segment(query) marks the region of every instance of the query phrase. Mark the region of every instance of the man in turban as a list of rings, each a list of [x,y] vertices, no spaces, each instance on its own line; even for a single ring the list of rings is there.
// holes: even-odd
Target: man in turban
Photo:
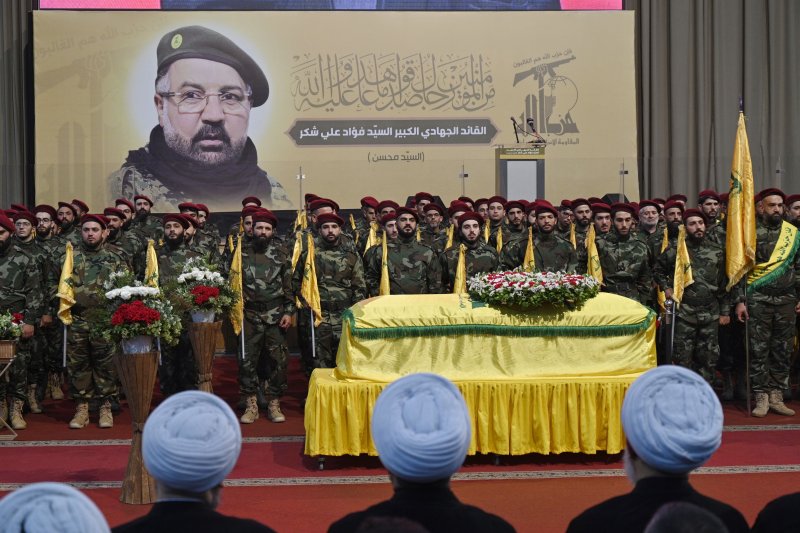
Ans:
[[[156,482],[157,502],[147,515],[115,528],[114,532],[159,532],[192,531],[196,533],[207,531],[254,531],[269,532],[273,530],[254,521],[222,515],[215,510],[220,502],[223,481],[235,466],[241,451],[242,438],[238,419],[230,407],[216,395],[199,391],[186,391],[167,398],[150,415],[143,430],[142,453],[145,466]]]
[[[635,380],[626,393],[621,414],[623,428],[627,439],[624,460],[626,474],[635,486],[632,492],[612,498],[583,512],[569,523],[568,533],[589,532],[641,532],[659,508],[665,503],[681,501],[694,504],[713,513],[723,521],[731,533],[748,531],[748,525],[741,513],[729,505],[700,494],[689,483],[688,477],[691,472],[704,464],[720,446],[723,422],[722,408],[713,389],[699,374],[680,366],[666,365],[649,370]]]
[[[108,523],[99,509],[90,499],[77,489],[62,483],[43,482],[30,484],[15,491],[0,500],[0,529],[6,533],[48,533],[56,531],[63,533],[106,533],[110,531]]]
[[[372,517],[404,517],[418,523],[431,532],[495,532],[514,531],[513,527],[501,518],[473,506],[461,503],[450,489],[450,479],[463,463],[471,441],[471,420],[463,396],[453,383],[436,374],[420,373],[403,377],[389,385],[379,396],[374,407],[371,423],[371,433],[381,461],[388,471],[394,490],[394,496],[363,511],[350,514],[329,526],[329,533],[358,531],[362,522]]]

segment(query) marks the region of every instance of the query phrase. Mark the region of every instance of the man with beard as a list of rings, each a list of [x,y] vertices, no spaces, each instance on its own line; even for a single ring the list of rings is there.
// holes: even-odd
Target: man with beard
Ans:
[[[707,189],[700,192],[698,196],[698,207],[704,214],[708,222],[706,229],[706,238],[715,242],[725,247],[726,241],[726,229],[725,225],[720,223],[720,217],[721,201],[719,196],[715,191]]]
[[[498,238],[498,233],[505,229],[506,223],[506,206],[507,200],[501,196],[497,195],[488,199],[488,229],[489,237],[485,240],[489,245],[493,247],[499,252],[507,241],[505,239],[507,232],[502,232]],[[487,231],[485,227],[483,231]]]
[[[770,188],[759,193],[761,210],[756,225],[756,266],[747,279],[747,302],[739,302],[736,307],[736,314],[739,321],[751,320],[753,325],[748,325],[750,334],[750,384],[757,403],[751,414],[763,418],[769,410],[789,417],[796,413],[783,404],[783,390],[789,386],[789,372],[795,332],[796,315],[800,312],[798,289],[800,285],[800,257],[797,253],[799,236],[796,228],[783,220],[785,194],[778,189]]]
[[[386,259],[389,282],[389,294],[441,294],[442,273],[437,254],[431,247],[416,240],[417,226],[417,212],[409,208],[402,207],[396,211],[397,239],[387,242],[387,255]],[[365,277],[370,296],[379,295],[383,266],[383,256],[382,249],[370,256],[370,261],[365,264]]]
[[[499,265],[499,255],[495,249],[482,240],[482,229],[483,219],[478,213],[467,211],[458,218],[457,227],[457,238],[452,246],[447,249],[440,255],[444,284],[448,292],[453,292],[460,255],[463,246],[465,273],[465,279],[477,274],[495,271]]]
[[[504,269],[513,269],[524,265],[524,261],[529,244],[529,239],[533,238],[533,263],[531,271],[538,272],[551,272],[564,271],[568,273],[575,273],[577,266],[577,256],[575,250],[569,242],[555,234],[558,210],[548,202],[541,200],[536,205],[536,219],[537,233],[531,231],[528,238],[515,240],[505,246],[500,255],[500,266]]]
[[[244,302],[244,354],[239,361],[239,383],[240,393],[245,399],[246,409],[239,421],[245,424],[253,423],[260,416],[257,395],[262,376],[266,381],[267,413],[269,420],[276,423],[285,421],[285,417],[281,411],[280,399],[287,389],[287,365],[288,351],[286,331],[290,325],[295,306],[291,282],[292,273],[288,256],[282,244],[273,240],[277,230],[278,220],[271,211],[265,210],[253,214],[253,239],[250,247],[242,252],[242,283]]]
[[[507,222],[503,223],[499,229],[491,234],[488,245],[495,247],[499,253],[510,243],[515,240],[525,239],[527,235],[526,215],[525,210],[526,206],[522,201],[516,200],[511,200],[506,202],[504,206]],[[502,237],[499,237],[499,232],[502,232]],[[502,243],[502,247],[497,245]],[[498,205],[494,203],[490,205]],[[502,241],[498,242],[499,238]]]
[[[134,227],[140,231],[147,238],[152,239],[157,243],[164,237],[162,221],[157,217],[151,214],[153,202],[148,196],[142,195],[137,195],[133,197],[136,211],[136,215],[133,221]]]
[[[394,243],[398,238],[399,232],[397,224],[397,212],[391,212],[384,216],[380,221],[379,228],[382,233],[379,243],[368,248],[363,255],[363,263],[365,266],[365,279],[368,295],[376,295],[379,279],[375,281],[374,286],[375,290],[373,293],[373,288],[372,281],[369,277],[369,272],[367,272],[367,267],[375,262],[380,262],[382,255],[382,242],[385,240],[387,244]]]
[[[586,198],[577,198],[572,201],[572,208],[575,219],[576,247],[576,253],[578,261],[577,273],[582,274],[586,274],[587,270],[588,255],[586,245],[586,240],[589,227],[592,221],[592,213],[590,204]]]
[[[719,326],[729,325],[731,308],[735,298],[734,294],[726,291],[728,279],[726,273],[725,248],[708,239],[705,229],[706,214],[697,209],[686,209],[682,215],[686,232],[686,244],[694,282],[685,287],[676,318],[672,359],[670,363],[680,365],[698,372],[709,384],[713,385],[719,353]],[[674,290],[674,276],[677,248],[677,243],[659,256],[654,273],[655,280],[664,292],[667,299],[672,299]]]
[[[366,196],[360,199],[361,216],[353,221],[355,225],[351,225],[352,233],[357,248],[362,249],[367,240],[372,226],[376,223],[378,202],[374,197]]]
[[[9,421],[13,429],[24,429],[28,426],[22,415],[24,402],[27,396],[27,366],[30,358],[35,327],[45,307],[44,296],[41,291],[40,277],[36,269],[36,261],[19,246],[12,237],[16,229],[14,223],[4,214],[0,212],[0,313],[20,314],[22,322],[22,335],[18,343],[16,357],[4,379],[0,379],[0,418]]]
[[[293,206],[282,186],[258,166],[258,156],[255,146],[248,136],[251,109],[264,105],[269,95],[268,82],[262,70],[252,58],[227,37],[202,26],[187,26],[170,31],[161,38],[156,51],[157,66],[154,101],[160,124],[151,131],[148,145],[130,152],[122,167],[109,177],[112,194],[128,197],[136,193],[147,194],[160,212],[175,210],[180,202],[187,200],[214,205],[222,211],[237,210],[242,195],[254,195],[266,198],[265,207],[287,209]]]
[[[605,236],[611,231],[612,223],[612,211],[610,206],[602,202],[598,202],[591,205],[591,210],[593,214],[593,221],[595,228],[596,235],[599,239]]]
[[[651,261],[655,264],[661,254],[669,247],[675,247],[680,225],[683,223],[683,206],[678,202],[671,200],[666,202],[663,210],[664,218],[664,231],[652,235],[648,241],[649,251],[651,255]]]
[[[104,209],[103,214],[108,220],[108,235],[106,239],[107,246],[121,255],[129,264],[133,265],[135,272],[139,270],[134,263],[139,255],[146,251],[146,244],[137,236],[124,230],[125,215],[121,210],[109,207]]]
[[[75,304],[71,307],[72,323],[68,328],[67,345],[67,367],[70,384],[70,395],[77,403],[75,414],[69,424],[71,429],[80,429],[89,424],[89,401],[94,400],[100,401],[99,428],[113,428],[111,398],[117,394],[117,379],[112,358],[115,346],[90,334],[89,311],[105,305],[103,282],[114,272],[123,273],[130,270],[128,263],[118,254],[105,245],[105,235],[107,228],[107,220],[103,215],[87,214],[81,220],[81,244],[73,250],[73,269],[69,280],[74,292]],[[57,271],[61,274],[65,257],[61,258]]]
[[[420,233],[421,242],[431,247],[439,254],[443,251],[446,240],[446,232],[442,226],[445,212],[437,203],[428,203],[423,210],[426,222],[425,227]]]
[[[77,199],[73,199],[70,204],[75,208],[76,216],[76,220],[81,220],[83,216],[89,213],[89,208],[87,204],[81,200]]]
[[[159,286],[163,287],[175,282],[177,278],[183,271],[183,266],[188,260],[198,258],[207,259],[202,252],[187,245],[185,238],[185,232],[191,223],[187,218],[179,214],[167,214],[162,219],[164,227],[164,242],[155,248],[158,261]],[[167,396],[184,390],[196,389],[198,375],[186,327],[181,334],[179,342],[176,346],[170,346],[162,345],[162,355],[159,370],[159,379],[162,392]],[[188,323],[188,316],[184,316],[184,323]]]
[[[796,227],[800,227],[800,195],[797,194],[787,196],[786,203],[786,211],[785,216],[787,221]]]
[[[69,242],[76,246],[80,244],[81,236],[76,224],[77,211],[73,205],[67,202],[60,201],[58,204],[57,216],[59,229],[59,238],[64,242]]]
[[[569,242],[574,222],[574,215],[572,209],[572,201],[563,198],[558,208],[557,225],[555,231],[556,235]]]
[[[210,211],[206,205],[198,202],[196,205],[198,209],[197,214],[197,219],[200,231],[209,236],[218,247],[221,239],[218,227],[213,223],[209,221]]]
[[[644,305],[648,304],[652,283],[652,277],[646,245],[637,239],[632,238],[631,231],[633,220],[633,209],[629,204],[615,203],[611,208],[614,229],[606,234],[605,238],[596,239],[596,243],[604,280],[603,292],[618,294],[635,300]]]
[[[219,248],[218,241],[210,234],[204,231],[201,226],[199,214],[200,210],[196,204],[189,202],[184,202],[179,205],[180,213],[185,216],[191,219],[193,227],[189,244],[198,248],[208,255],[212,262],[218,262]]]
[[[362,261],[357,253],[344,245],[341,231],[344,221],[334,213],[324,213],[314,216],[318,235],[314,240],[314,256],[309,259],[314,261],[318,289],[320,296],[322,312],[321,323],[315,329],[316,357],[311,357],[311,353],[301,354],[305,372],[309,377],[314,368],[334,368],[342,330],[342,312],[367,296]],[[299,299],[304,275],[304,267],[310,251],[305,247],[294,271],[292,282],[293,292]],[[309,316],[308,307],[298,312]]]

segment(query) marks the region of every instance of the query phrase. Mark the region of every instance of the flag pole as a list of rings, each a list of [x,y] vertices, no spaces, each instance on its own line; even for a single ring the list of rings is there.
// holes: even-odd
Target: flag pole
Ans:
[[[62,356],[62,368],[67,368],[67,325],[62,323],[63,331]]]
[[[317,355],[316,354],[315,329],[315,319],[313,310],[309,305],[310,317],[311,332],[312,354],[312,359],[316,359]]]

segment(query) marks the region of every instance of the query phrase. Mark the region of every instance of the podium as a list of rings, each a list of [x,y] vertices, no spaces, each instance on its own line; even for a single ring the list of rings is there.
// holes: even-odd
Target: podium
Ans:
[[[495,147],[496,173],[496,190],[498,194],[508,199],[533,198],[545,198],[545,145],[525,143],[521,144],[499,145]]]

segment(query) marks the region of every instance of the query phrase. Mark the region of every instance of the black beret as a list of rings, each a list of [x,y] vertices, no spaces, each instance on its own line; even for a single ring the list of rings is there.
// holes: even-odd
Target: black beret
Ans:
[[[157,48],[157,55],[158,71],[162,72],[172,63],[181,59],[200,58],[225,64],[235,69],[245,82],[249,84],[252,90],[253,107],[257,107],[263,104],[267,100],[269,92],[268,82],[264,73],[255,61],[232,41],[223,35],[217,32],[202,26],[187,26],[170,31],[161,38]]]

